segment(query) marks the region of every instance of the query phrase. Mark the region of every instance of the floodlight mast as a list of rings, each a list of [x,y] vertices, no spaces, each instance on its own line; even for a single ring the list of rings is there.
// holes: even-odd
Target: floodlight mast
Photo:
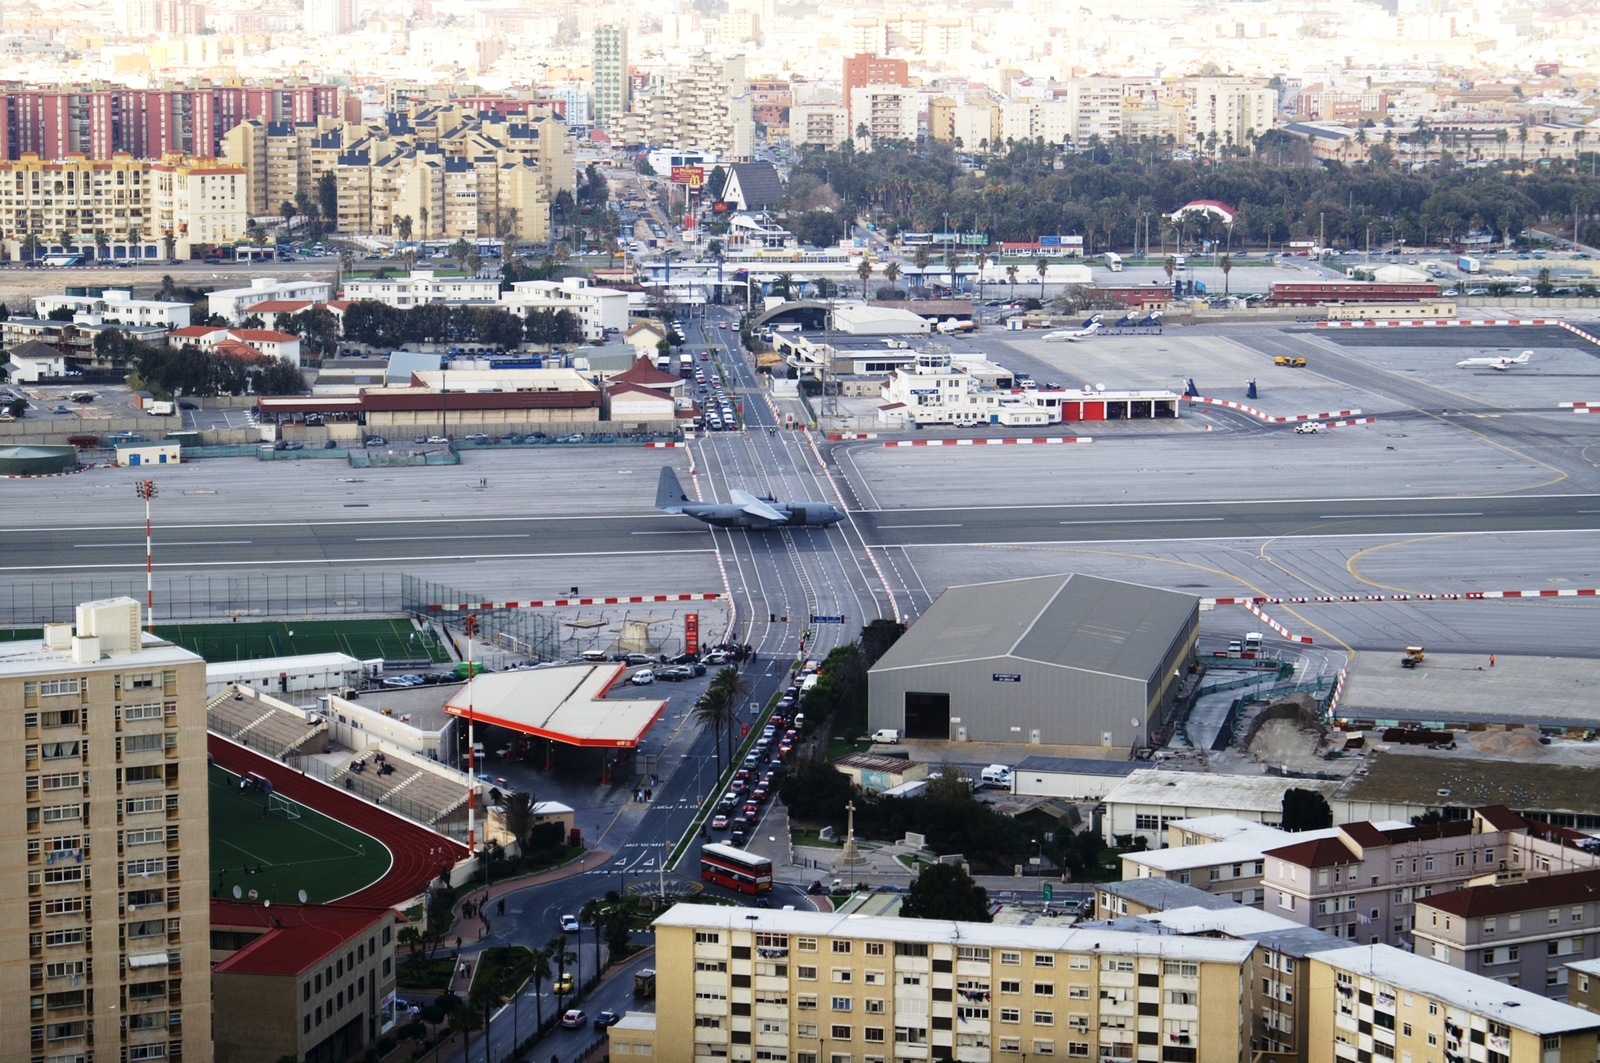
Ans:
[[[468,818],[468,854],[475,852],[475,792],[477,780],[476,772],[473,703],[473,680],[475,673],[473,665],[473,639],[478,623],[478,617],[473,613],[464,618],[463,625],[467,635],[467,682],[468,776],[467,802]]]
[[[147,630],[153,635],[153,566],[151,500],[158,496],[158,487],[153,481],[144,480],[135,482],[136,495],[144,501],[146,521],[146,564],[147,586]]]

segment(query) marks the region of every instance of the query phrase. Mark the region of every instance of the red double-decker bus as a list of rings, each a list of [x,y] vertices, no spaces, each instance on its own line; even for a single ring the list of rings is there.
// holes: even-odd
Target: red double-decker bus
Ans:
[[[756,856],[734,846],[714,843],[701,846],[701,871],[703,879],[733,890],[754,895],[770,891],[772,887],[772,862],[768,859]]]

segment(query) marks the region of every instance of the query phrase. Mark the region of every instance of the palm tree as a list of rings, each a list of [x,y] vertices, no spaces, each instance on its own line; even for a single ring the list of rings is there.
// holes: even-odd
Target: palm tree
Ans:
[[[102,260],[106,258],[110,243],[109,236],[103,228],[98,228],[93,231],[92,237],[96,250],[96,257]]]
[[[1040,290],[1040,301],[1043,302],[1044,298],[1044,285],[1049,265],[1048,259],[1041,257],[1036,261],[1035,268],[1039,278]]]
[[[692,718],[698,723],[711,728],[713,735],[713,749],[717,767],[717,778],[720,782],[723,774],[720,736],[723,729],[732,727],[737,721],[737,707],[720,691],[708,687],[704,694],[696,701],[691,713]]]
[[[395,220],[395,229],[399,238],[403,241],[409,242],[411,238],[413,227],[413,221],[410,215],[404,215]]]
[[[990,260],[988,255],[984,252],[980,251],[974,256],[974,262],[978,271],[977,279],[978,283],[978,298],[981,303],[983,296],[984,270]]]
[[[176,287],[173,277],[169,274],[163,274],[157,293],[157,300],[167,302],[176,301]]]
[[[901,270],[898,262],[894,260],[890,260],[887,264],[884,270],[884,275],[889,284],[892,291],[895,287],[896,283],[901,274]]]
[[[1218,265],[1224,275],[1225,285],[1225,295],[1230,294],[1229,281],[1229,276],[1232,268],[1231,255],[1225,254],[1218,259]]]
[[[1510,138],[1510,133],[1506,128],[1501,128],[1495,131],[1494,137],[1500,149],[1500,158],[1502,162],[1505,160],[1506,151],[1506,147]]]
[[[353,249],[347,245],[341,248],[339,253],[340,273],[339,280],[342,288],[342,282],[345,277],[349,275],[352,269],[355,258]]]
[[[408,247],[402,251],[399,257],[402,267],[408,274],[414,270],[417,262],[417,253],[415,249]]]
[[[475,251],[468,255],[466,265],[472,276],[475,278],[479,276],[483,265],[482,255]]]
[[[914,252],[913,260],[918,272],[918,287],[922,287],[925,282],[924,274],[931,260],[930,254],[926,246],[919,245]]]
[[[535,987],[536,1021],[536,1030],[542,1032],[542,987],[545,981],[553,976],[550,963],[553,954],[549,946],[542,948],[530,947],[530,977]]]
[[[485,1063],[490,1063],[490,1048],[492,1036],[492,1013],[506,1001],[499,986],[494,984],[494,980],[487,978],[474,978],[468,1000],[476,1010],[481,1011],[482,1018],[484,1057]]]
[[[458,270],[465,270],[467,261],[473,251],[472,245],[467,242],[464,237],[460,237],[449,247],[449,253],[456,263]]]
[[[171,230],[167,230],[163,232],[162,240],[167,260],[170,261],[174,258],[176,242],[176,238]]]
[[[1005,267],[1005,273],[1011,289],[1011,301],[1015,301],[1015,287],[1020,270],[1018,265],[1014,264],[1010,264]]]
[[[429,212],[428,207],[424,206],[419,209],[420,226],[421,230],[420,237],[427,240],[430,232],[429,225]]]
[[[280,205],[280,213],[284,218],[285,224],[285,228],[291,232],[293,228],[293,219],[297,215],[298,211],[294,202],[286,199]]]
[[[951,279],[951,292],[952,296],[956,293],[959,283],[958,275],[957,271],[959,259],[957,253],[953,249],[946,252],[945,261],[946,267]]]
[[[864,256],[858,266],[856,271],[862,286],[863,301],[868,300],[868,285],[872,272],[872,265],[870,259]]]
[[[64,250],[69,250],[73,241],[73,232],[68,228],[63,228],[59,234],[59,240]]]
[[[476,1008],[462,1003],[449,1013],[448,1024],[453,1032],[462,1036],[464,1056],[472,1033],[483,1028],[484,1020]]]
[[[1176,262],[1173,256],[1167,256],[1163,262],[1163,270],[1168,280],[1169,285],[1172,283],[1176,268]]]
[[[793,281],[792,273],[784,272],[778,275],[772,286],[773,293],[781,294],[783,298],[787,300],[791,297],[791,293]]]
[[[1528,124],[1524,123],[1519,125],[1517,135],[1519,140],[1520,150],[1520,162],[1525,163],[1526,145],[1529,134],[1529,129]]]
[[[749,682],[736,667],[721,668],[708,685],[707,694],[724,701],[727,725],[726,729],[729,752],[730,767],[732,759],[733,724],[738,722],[740,706],[746,700],[750,691]]]

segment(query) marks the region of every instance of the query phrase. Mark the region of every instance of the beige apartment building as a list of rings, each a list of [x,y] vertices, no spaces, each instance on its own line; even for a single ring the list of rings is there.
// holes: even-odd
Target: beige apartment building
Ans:
[[[1310,973],[1309,1063],[1361,1063],[1379,1058],[1408,1063],[1468,1061],[1475,1063],[1591,1063],[1596,1058],[1600,1016],[1391,947],[1380,945],[1351,947],[1310,955]]]
[[[46,624],[43,639],[6,643],[0,653],[0,793],[23,808],[7,817],[9,843],[0,847],[0,992],[8,1003],[0,1011],[0,1059],[73,1063],[90,1059],[133,1061],[211,1059],[205,660],[140,630],[141,604],[122,598],[80,604],[74,624]]]
[[[242,238],[247,224],[247,183],[244,169],[224,162],[168,155],[155,162],[118,154],[110,159],[92,160],[78,154],[50,162],[27,153],[16,161],[0,161],[0,230],[13,261],[21,256],[24,238],[30,233],[37,237],[39,253],[80,253],[100,258],[154,260],[168,257],[167,238],[171,239],[171,257],[188,258],[195,245],[222,243]],[[103,235],[105,246],[96,246],[96,233]]]
[[[629,111],[613,116],[608,127],[614,141],[624,145],[655,145],[717,153],[726,162],[750,161],[754,155],[754,122],[743,55],[723,58],[702,54],[685,66],[669,70],[647,89],[634,95]]]
[[[1184,84],[1189,99],[1189,135],[1193,143],[1210,145],[1213,133],[1218,147],[1247,146],[1253,138],[1273,129],[1278,106],[1278,96],[1275,90],[1242,78],[1190,78]]]
[[[768,1063],[883,1063],[887,1060],[952,1059],[968,1063],[1049,1058],[1221,1063],[1245,1059],[1249,1051],[1250,942],[1135,933],[731,908],[678,904],[655,922],[658,982],[655,1031],[628,1029],[629,1055],[653,1055],[658,1063],[711,1063],[714,1059]]]
[[[401,218],[409,218],[410,239],[447,239],[509,236],[537,243],[548,239],[551,204],[559,191],[576,192],[574,149],[565,124],[547,109],[535,108],[529,115],[480,114],[456,104],[425,104],[413,110],[360,124],[326,118],[304,124],[244,122],[223,136],[223,155],[248,173],[252,213],[275,214],[301,192],[314,196],[323,174],[333,173],[337,192],[336,231],[398,236]]]

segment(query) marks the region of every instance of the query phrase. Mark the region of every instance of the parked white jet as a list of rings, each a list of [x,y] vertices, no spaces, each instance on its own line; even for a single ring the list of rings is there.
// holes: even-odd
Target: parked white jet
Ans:
[[[1515,358],[1499,357],[1469,358],[1456,363],[1457,368],[1488,368],[1501,371],[1507,370],[1513,366],[1527,364],[1531,359],[1532,351],[1524,351]]]
[[[1098,333],[1103,327],[1098,315],[1081,328],[1057,330],[1044,335],[1042,339],[1046,341],[1060,341],[1075,342],[1080,339],[1090,337]]]

